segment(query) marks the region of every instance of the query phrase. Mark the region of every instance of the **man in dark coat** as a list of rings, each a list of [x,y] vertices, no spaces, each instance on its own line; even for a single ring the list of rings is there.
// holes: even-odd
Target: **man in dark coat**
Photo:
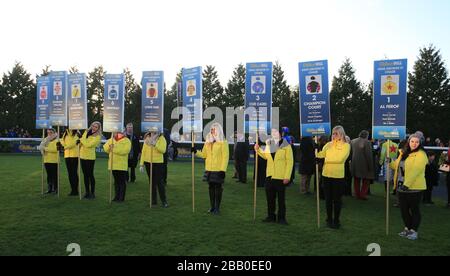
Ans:
[[[352,140],[351,145],[352,156],[351,169],[351,174],[354,178],[355,198],[362,200],[367,200],[367,197],[370,183],[374,178],[374,163],[372,151],[372,144],[368,139],[369,135],[368,131],[362,130],[358,138]],[[362,180],[362,188],[360,184]]]
[[[247,181],[247,162],[249,158],[249,142],[247,141],[246,140],[244,135],[240,133],[237,134],[236,144],[234,148],[234,156],[236,167],[237,172],[238,180],[237,182],[246,183]]]
[[[129,172],[128,170],[126,174],[127,182],[130,183],[134,183],[136,180],[135,167],[136,169],[137,164],[141,151],[140,143],[139,138],[138,136],[134,134],[133,124],[132,123],[128,123],[126,127],[126,129],[125,134],[132,144],[130,152],[128,156],[128,164]]]
[[[311,178],[315,173],[315,150],[314,143],[311,137],[302,137],[300,144],[300,155],[299,172],[301,176],[301,192],[307,195],[311,194],[309,187],[310,187]]]

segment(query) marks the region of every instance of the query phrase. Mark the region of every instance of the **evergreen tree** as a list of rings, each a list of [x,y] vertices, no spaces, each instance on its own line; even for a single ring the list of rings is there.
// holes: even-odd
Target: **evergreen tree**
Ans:
[[[212,106],[218,107],[222,109],[224,104],[218,101],[223,98],[224,90],[220,83],[218,78],[218,74],[214,66],[208,65],[203,72],[203,104],[205,109],[209,107],[214,107]]]
[[[5,128],[18,127],[34,132],[35,126],[35,108],[29,108],[31,107],[35,107],[36,101],[36,85],[34,81],[31,77],[31,74],[26,71],[21,63],[17,62],[11,71],[6,74],[3,74],[0,90],[0,98],[1,102],[0,113],[0,125]]]
[[[292,135],[298,134],[299,115],[294,113],[294,110],[298,110],[298,99],[295,103],[294,97],[295,89],[291,90],[287,83],[285,79],[284,72],[279,62],[275,62],[273,69],[273,87],[272,92],[273,94],[272,99],[273,103],[273,107],[278,107],[280,119],[279,126],[282,127],[288,126]]]
[[[354,69],[350,59],[347,58],[339,69],[338,76],[333,78],[332,84],[332,88],[330,92],[330,103],[332,126],[342,125],[346,131],[347,135],[352,138],[356,138],[361,130],[371,130],[371,102],[370,95],[360,82],[356,78]]]
[[[177,73],[177,74],[175,82],[171,87],[169,91],[165,89],[164,110],[164,128],[171,130],[173,126],[178,120],[172,120],[171,117],[172,111],[178,106],[182,106],[182,102],[180,101],[183,99],[178,99],[178,83],[181,83],[182,72],[181,71]]]
[[[106,73],[103,68],[103,66],[98,66],[93,69],[93,71],[88,73],[87,82],[87,89],[88,111],[88,116],[89,122],[97,121],[102,122],[103,120],[103,113],[104,91],[104,76]]]
[[[124,113],[125,124],[129,123],[133,123],[135,133],[140,133],[141,111],[141,99],[142,89],[139,84],[135,81],[134,77],[130,70],[127,67],[123,72],[125,76],[125,115]]]
[[[227,84],[227,87],[225,88],[225,92],[222,97],[219,101],[224,104],[224,107],[231,107],[235,108],[244,106],[245,96],[245,86],[246,70],[244,64],[239,64],[234,70],[231,78]]]
[[[440,52],[435,46],[431,46],[420,49],[420,53],[417,61],[415,62],[413,72],[409,73],[408,90],[408,107],[407,124],[409,133],[418,130],[423,131],[425,135],[435,138],[448,138],[450,134],[450,123],[447,122],[450,117],[450,82],[446,68]]]

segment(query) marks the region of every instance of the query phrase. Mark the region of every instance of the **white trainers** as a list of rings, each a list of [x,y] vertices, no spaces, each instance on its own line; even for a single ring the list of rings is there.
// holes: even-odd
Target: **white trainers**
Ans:
[[[413,230],[411,230],[409,234],[408,236],[407,234],[407,238],[410,240],[417,240],[418,238],[418,232],[416,232]]]
[[[409,229],[405,228],[403,231],[398,234],[400,237],[405,237],[409,236],[410,233]]]

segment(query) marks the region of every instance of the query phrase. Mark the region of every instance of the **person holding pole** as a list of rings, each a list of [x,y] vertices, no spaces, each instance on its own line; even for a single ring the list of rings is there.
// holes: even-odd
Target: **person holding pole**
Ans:
[[[78,168],[78,160],[79,154],[77,142],[81,135],[77,130],[71,130],[67,129],[64,133],[62,138],[58,146],[62,146],[64,149],[64,156],[69,178],[71,189],[71,193],[67,196],[78,196],[79,194],[78,187],[79,183]]]
[[[144,171],[144,165],[148,176],[151,181],[151,205],[157,205],[157,196],[156,192],[157,188],[163,208],[167,208],[169,207],[166,196],[165,186],[163,182],[164,164],[164,155],[166,151],[167,142],[164,136],[158,131],[152,131],[145,134],[144,139],[144,143],[140,160],[140,170],[142,174]]]
[[[191,148],[191,152],[195,153],[197,157],[205,159],[206,178],[209,185],[209,192],[211,209],[209,209],[209,213],[216,215],[220,214],[220,207],[222,198],[224,179],[225,181],[225,174],[227,170],[229,159],[229,149],[228,144],[224,136],[222,126],[218,123],[213,123],[210,132],[206,137],[206,141],[202,150],[198,151],[193,147]]]
[[[95,185],[94,168],[96,157],[96,149],[101,142],[102,132],[101,123],[96,121],[92,123],[89,129],[85,131],[83,135],[79,141],[80,149],[81,167],[84,175],[85,193],[84,199],[95,199]]]
[[[400,155],[395,161],[391,162],[391,168],[395,170],[394,177],[394,188],[397,189],[402,218],[405,226],[404,230],[398,234],[399,236],[408,238],[410,240],[418,240],[418,231],[421,221],[421,217],[420,206],[423,192],[426,188],[425,170],[428,163],[428,157],[424,150],[423,145],[424,140],[417,133],[410,136],[404,150],[400,151]]]
[[[321,151],[317,153],[317,159],[324,159],[323,171],[322,173],[327,213],[327,218],[326,222],[328,227],[334,229],[339,229],[341,225],[340,222],[340,218],[342,203],[342,199],[345,183],[345,163],[350,153],[350,145],[345,140],[345,129],[341,126],[335,126],[332,131],[332,141],[326,144]]]
[[[381,146],[381,150],[379,162],[380,166],[383,166],[385,191],[387,190],[387,184],[388,180],[391,184],[393,179],[394,174],[392,169],[390,167],[388,160],[394,160],[396,159],[398,155],[399,145],[398,145],[396,140],[392,140],[394,141],[388,141],[384,142]],[[389,174],[389,179],[388,177]]]
[[[267,223],[277,222],[283,225],[288,225],[286,218],[285,189],[290,182],[294,163],[292,148],[288,141],[282,138],[280,132],[276,129],[272,129],[271,134],[272,138],[266,141],[266,146],[264,150],[257,144],[255,146],[255,152],[261,157],[267,161],[266,176],[266,192],[268,216],[262,221]],[[276,207],[276,200],[278,196],[278,216],[275,215]]]
[[[125,198],[126,190],[126,175],[128,168],[128,156],[131,149],[131,141],[122,133],[116,133],[106,142],[103,148],[106,153],[110,155],[108,165],[108,169],[111,170],[114,178],[115,192],[114,202],[124,202]]]
[[[46,194],[57,194],[57,177],[58,179],[57,172],[58,153],[57,144],[57,135],[56,130],[52,128],[47,130],[47,137],[44,138],[40,144],[39,149],[44,158],[43,162],[44,162],[45,169],[47,174],[47,178],[48,190]]]

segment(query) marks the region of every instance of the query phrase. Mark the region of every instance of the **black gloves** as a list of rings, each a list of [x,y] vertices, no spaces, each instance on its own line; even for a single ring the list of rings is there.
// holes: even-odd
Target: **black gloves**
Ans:
[[[60,148],[62,147],[62,144],[59,142],[57,142],[56,145],[59,149]]]
[[[221,171],[219,173],[220,178],[225,179],[225,172]]]
[[[81,132],[78,131],[77,134],[78,138],[81,138],[82,136]]]
[[[79,145],[80,144],[80,140],[79,139],[76,141],[76,145]]]
[[[320,158],[315,157],[317,158],[315,158],[315,163],[318,164],[322,163],[324,159]]]
[[[409,188],[407,186],[403,185],[401,185],[400,188],[400,190],[405,192],[409,191]]]
[[[64,151],[64,148],[60,142],[57,142],[56,147],[57,145],[57,150],[60,152]]]
[[[196,154],[197,152],[197,150],[193,147],[191,147],[191,153],[192,153]]]

